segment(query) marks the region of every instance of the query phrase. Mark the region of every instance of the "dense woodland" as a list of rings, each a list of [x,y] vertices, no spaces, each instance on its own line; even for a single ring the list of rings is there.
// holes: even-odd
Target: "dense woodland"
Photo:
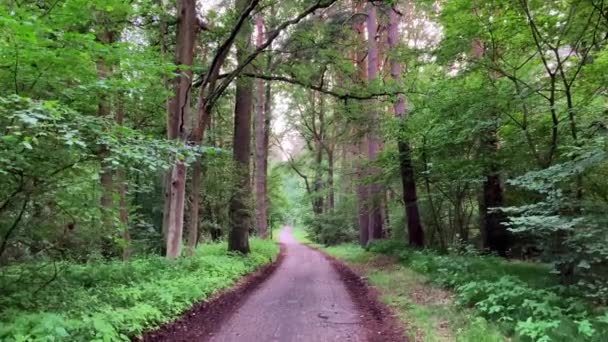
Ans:
[[[569,340],[551,333],[567,317],[578,337],[601,341],[608,328],[608,313],[600,311],[608,301],[608,127],[608,2],[601,0],[384,0],[236,0],[232,1],[158,0],[0,0],[0,321],[11,323],[0,329],[0,339],[26,341],[53,334],[78,339],[71,321],[58,330],[60,316],[37,316],[36,312],[64,312],[67,285],[115,279],[153,281],[155,271],[192,272],[201,260],[208,241],[214,258],[222,258],[226,250],[248,254],[252,236],[270,258],[274,246],[267,240],[285,223],[305,228],[313,241],[326,245],[356,242],[363,247],[382,250],[390,239],[404,254],[422,250],[433,255],[474,255],[478,258],[520,260],[539,265],[555,281],[554,292],[543,292],[528,304],[532,313],[507,324],[524,340]],[[167,303],[169,313],[152,314],[141,308],[142,321],[158,322],[169,319],[200,297],[200,293]],[[138,335],[150,324],[133,327],[126,317],[115,330],[95,327],[101,341]],[[506,322],[518,308],[498,303],[487,312]],[[231,280],[264,261],[255,251],[254,261],[233,269]],[[32,333],[46,319],[52,329]],[[76,310],[86,307],[84,292]]]

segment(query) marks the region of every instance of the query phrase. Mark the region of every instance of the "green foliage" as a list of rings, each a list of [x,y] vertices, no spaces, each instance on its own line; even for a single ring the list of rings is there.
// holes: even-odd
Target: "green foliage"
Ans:
[[[141,334],[145,329],[149,329],[174,318],[193,304],[207,298],[214,293],[231,285],[243,275],[271,261],[279,251],[274,242],[252,239],[252,253],[248,256],[226,255],[226,244],[222,243],[201,245],[194,257],[171,261],[156,256],[142,257],[127,263],[117,261],[111,262],[96,261],[85,264],[62,262],[54,265],[39,263],[4,268],[0,285],[3,295],[0,299],[0,341],[126,341]],[[53,279],[53,282],[46,283],[40,279]]]
[[[515,207],[503,208],[503,211],[510,215],[510,230],[516,233],[534,237],[543,253],[544,260],[553,263],[556,272],[560,274],[565,282],[575,283],[580,292],[597,301],[605,303],[608,299],[608,288],[605,284],[605,280],[608,275],[606,268],[608,261],[608,236],[605,232],[605,213],[608,207],[603,201],[594,196],[588,196],[588,200],[577,199],[575,194],[577,190],[571,188],[570,181],[574,178],[581,180],[584,175],[588,175],[595,171],[603,173],[606,162],[606,153],[602,147],[603,139],[595,143],[596,148],[586,153],[578,152],[577,158],[537,171],[532,171],[510,181],[512,185],[540,195],[542,199],[535,203]]]
[[[290,212],[290,207],[288,199],[284,191],[284,183],[288,180],[282,168],[277,167],[273,167],[270,172],[267,178],[268,218],[268,222],[271,229],[278,231],[288,220]]]
[[[431,282],[450,288],[455,292],[458,304],[467,307],[474,307],[480,315],[501,325],[507,333],[516,335],[524,340],[539,341],[601,341],[603,336],[608,333],[608,324],[604,323],[606,313],[594,308],[581,299],[575,288],[569,288],[559,285],[557,279],[549,274],[547,266],[517,261],[507,261],[500,258],[467,254],[438,255],[429,251],[413,251],[400,241],[387,240],[374,242],[369,248],[371,252],[391,255],[397,257],[402,264],[429,277]]]
[[[28,258],[38,253],[44,256],[61,254],[65,257],[86,259],[94,252],[110,253],[110,248],[102,248],[102,241],[109,241],[112,246],[120,233],[119,229],[99,229],[102,213],[98,205],[101,192],[99,181],[99,149],[101,145],[110,152],[102,161],[112,169],[123,168],[133,179],[140,179],[164,172],[175,160],[172,156],[180,156],[187,164],[203,153],[211,156],[215,150],[203,147],[192,147],[148,136],[139,131],[118,125],[107,119],[82,115],[55,101],[37,101],[14,95],[0,98],[0,126],[4,132],[0,141],[0,173],[3,179],[0,189],[1,208],[0,231],[4,246],[0,255],[9,260]],[[135,184],[132,188],[133,193],[143,190]],[[132,220],[135,226],[138,220]]]
[[[354,203],[350,202],[341,202],[334,211],[327,212],[320,214],[306,216],[303,223],[306,228],[306,232],[312,241],[328,246],[352,241],[356,240],[358,232],[356,224],[353,220],[352,213],[354,209]]]

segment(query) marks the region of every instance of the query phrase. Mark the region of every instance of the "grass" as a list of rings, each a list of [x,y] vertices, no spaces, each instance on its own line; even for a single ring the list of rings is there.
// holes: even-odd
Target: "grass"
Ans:
[[[139,258],[126,263],[118,261],[108,262],[92,262],[87,264],[61,263],[55,265],[59,272],[54,280],[45,285],[46,281],[53,277],[55,267],[44,267],[40,264],[22,265],[4,269],[0,277],[0,341],[127,341],[147,330],[175,318],[195,303],[206,299],[215,293],[232,285],[244,275],[273,260],[279,251],[277,245],[271,241],[251,239],[252,254],[245,256],[227,253],[225,243],[204,244],[199,247],[194,257],[170,261],[158,256]]]
[[[499,329],[477,315],[474,310],[464,310],[456,305],[452,293],[429,283],[428,279],[423,275],[398,263],[396,259],[364,250],[354,243],[322,248],[327,253],[344,261],[359,272],[368,278],[369,283],[381,293],[381,300],[391,307],[405,326],[408,337],[413,341],[463,341],[496,342],[505,340]]]

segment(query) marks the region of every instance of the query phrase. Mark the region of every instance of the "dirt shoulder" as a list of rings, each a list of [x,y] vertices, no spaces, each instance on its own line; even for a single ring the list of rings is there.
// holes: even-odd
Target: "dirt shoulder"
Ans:
[[[401,326],[397,318],[390,308],[380,301],[378,291],[372,287],[356,272],[340,260],[329,255],[320,250],[320,251],[330,262],[345,284],[352,299],[361,313],[363,325],[367,333],[367,338],[369,342],[400,342],[407,341],[404,330]]]
[[[153,342],[160,341],[204,341],[210,336],[217,332],[220,327],[222,322],[234,312],[242,303],[245,298],[262,284],[266,279],[270,277],[283,261],[285,257],[285,247],[281,245],[280,251],[275,261],[244,277],[229,289],[221,292],[206,300],[195,305],[174,321],[163,325],[157,329],[144,334],[142,338],[135,339],[135,341]]]

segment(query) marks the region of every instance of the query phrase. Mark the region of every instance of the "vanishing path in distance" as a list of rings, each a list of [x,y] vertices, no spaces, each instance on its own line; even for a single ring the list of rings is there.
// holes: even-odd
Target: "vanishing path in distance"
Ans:
[[[244,302],[221,326],[208,340],[214,342],[263,342],[278,341],[282,342],[301,341],[305,342],[348,341],[366,341],[366,332],[361,323],[361,316],[338,274],[322,254],[295,241],[291,233],[291,227],[285,227],[281,230],[279,239],[285,246],[285,257],[278,269],[247,298]]]

